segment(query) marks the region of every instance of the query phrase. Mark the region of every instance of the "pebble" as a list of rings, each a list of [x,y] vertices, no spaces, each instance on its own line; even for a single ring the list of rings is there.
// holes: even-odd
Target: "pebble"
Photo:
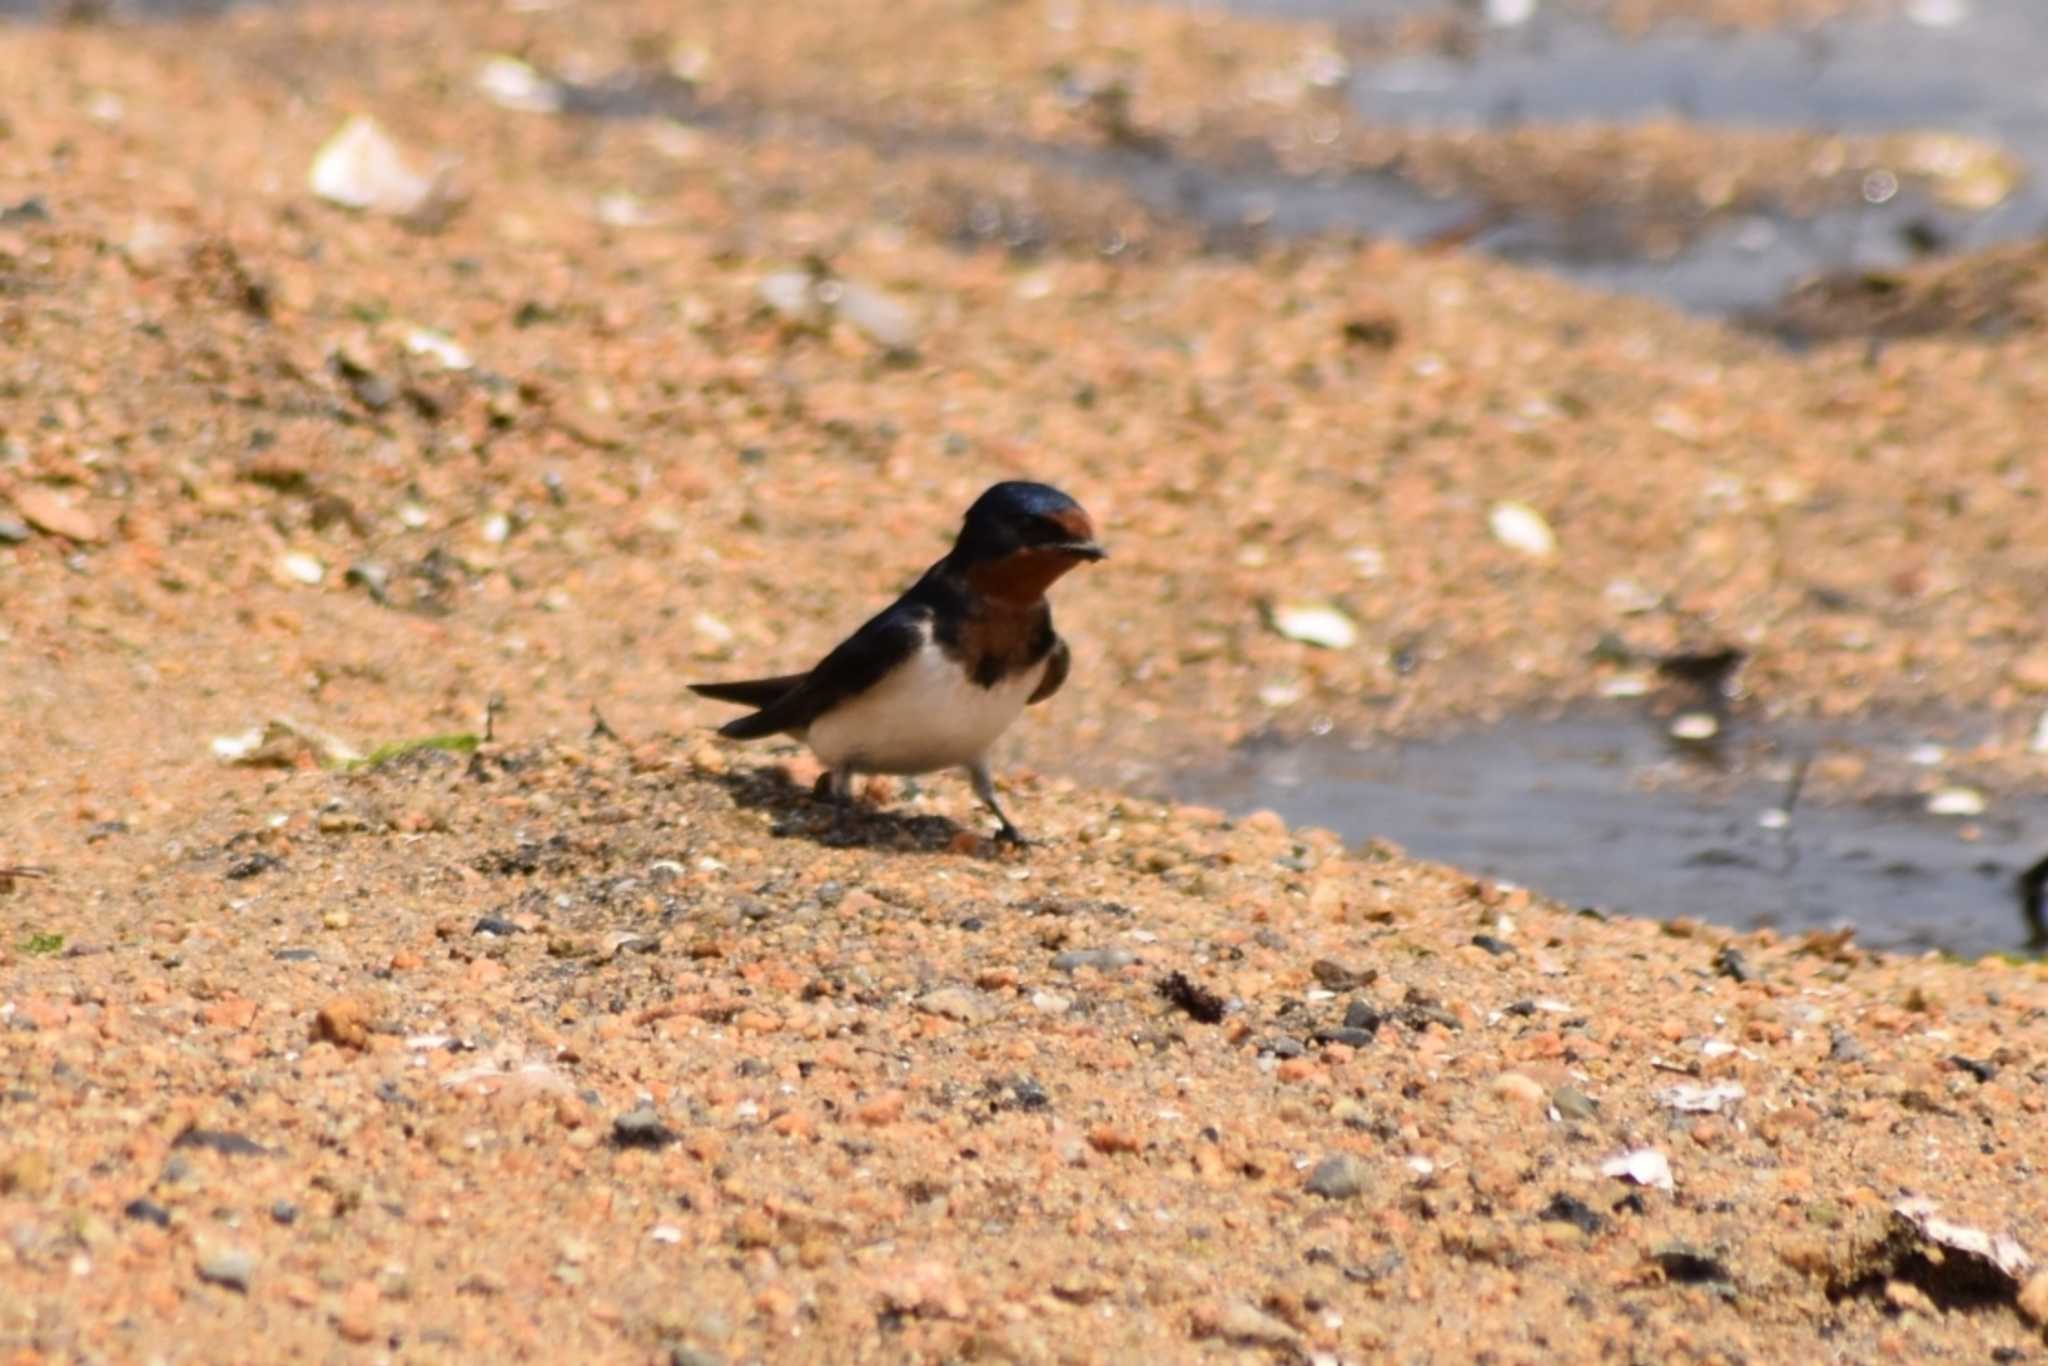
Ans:
[[[1542,515],[1523,502],[1502,501],[1494,505],[1489,514],[1489,529],[1499,542],[1534,558],[1548,558],[1556,552],[1556,536]]]
[[[1546,1100],[1546,1095],[1541,1085],[1527,1076],[1516,1072],[1506,1072],[1497,1076],[1492,1083],[1492,1090],[1498,1097],[1534,1108],[1542,1106]]]
[[[1542,1220],[1570,1223],[1589,1236],[1596,1234],[1604,1227],[1606,1220],[1582,1201],[1559,1191],[1537,1216]]]
[[[1072,972],[1086,967],[1108,972],[1138,962],[1136,953],[1120,947],[1109,947],[1063,951],[1054,957],[1052,965],[1057,971]]]
[[[1975,789],[1964,787],[1947,787],[1934,792],[1926,798],[1926,809],[1929,814],[1940,816],[1965,817],[1980,815],[1986,810],[1987,803],[1983,795]]]
[[[1747,1091],[1741,1084],[1730,1082],[1708,1087],[1690,1083],[1683,1083],[1654,1092],[1654,1098],[1661,1104],[1677,1113],[1717,1113],[1736,1104],[1746,1097]]]
[[[1573,1087],[1560,1086],[1551,1093],[1550,1103],[1564,1119],[1589,1120],[1597,1118],[1599,1112],[1598,1103]]]
[[[996,1015],[996,1006],[986,995],[965,987],[953,986],[932,990],[917,998],[915,1007],[924,1013],[950,1019],[964,1023],[981,1023]]]
[[[1321,603],[1286,603],[1275,606],[1271,612],[1271,624],[1277,633],[1291,640],[1333,650],[1347,650],[1357,643],[1358,631],[1354,622],[1335,607]]]
[[[18,490],[12,495],[15,509],[27,523],[48,533],[79,543],[93,543],[102,539],[100,528],[91,515],[50,490],[31,487]]]
[[[1347,1004],[1342,1027],[1351,1030],[1361,1030],[1369,1033],[1377,1030],[1384,1021],[1384,1015],[1363,999],[1355,998]]]
[[[508,937],[521,932],[521,927],[514,922],[496,916],[483,916],[474,923],[471,931],[473,935]]]
[[[1317,1164],[1308,1177],[1305,1187],[1309,1193],[1333,1200],[1352,1199],[1365,1191],[1369,1182],[1370,1173],[1366,1163],[1349,1153],[1330,1155]]]
[[[246,1293],[259,1261],[253,1251],[235,1244],[212,1244],[202,1243],[198,1250],[197,1271],[203,1280]]]
[[[2024,692],[2035,694],[2048,693],[2048,648],[2036,650],[2013,661],[2006,672],[2009,680]]]
[[[367,1048],[369,1038],[369,1010],[361,1001],[350,997],[338,997],[323,1005],[316,1014],[313,1033],[315,1039],[354,1049]]]
[[[1690,711],[1678,714],[1669,724],[1668,732],[1674,739],[1695,743],[1713,739],[1721,730],[1720,721],[1712,713],[1701,711]]]
[[[1335,960],[1317,959],[1311,966],[1311,973],[1320,986],[1332,992],[1346,991],[1369,985],[1379,976],[1375,970],[1357,971]]]
[[[309,188],[319,197],[347,208],[375,211],[403,218],[426,217],[436,204],[450,200],[445,172],[424,175],[373,118],[357,113],[346,120],[320,148],[308,173]]]
[[[1299,1342],[1299,1334],[1282,1320],[1244,1301],[1233,1300],[1219,1311],[1207,1323],[1198,1323],[1198,1329],[1206,1329],[1207,1335],[1221,1338],[1233,1345],[1295,1349]]]
[[[326,568],[318,558],[303,552],[288,552],[279,559],[278,570],[282,578],[308,586],[315,586],[322,582],[326,575]]]
[[[1311,1040],[1317,1044],[1339,1044],[1353,1048],[1361,1048],[1369,1046],[1376,1042],[1378,1036],[1374,1030],[1344,1026],[1316,1031]]]
[[[123,1214],[130,1219],[152,1223],[160,1227],[168,1227],[171,1221],[171,1215],[168,1209],[157,1203],[146,1198],[138,1197],[123,1207]]]
[[[0,543],[9,544],[19,544],[27,541],[32,535],[31,529],[23,522],[10,517],[0,517]]]
[[[619,1116],[614,1120],[612,1137],[614,1145],[620,1148],[660,1149],[678,1141],[678,1135],[664,1124],[652,1105],[643,1104]]]
[[[1666,1191],[1675,1190],[1675,1183],[1668,1160],[1660,1150],[1649,1148],[1641,1148],[1624,1153],[1605,1162],[1601,1169],[1603,1175],[1628,1181],[1634,1184]]]
[[[1747,983],[1755,980],[1755,975],[1741,951],[1730,946],[1723,946],[1714,957],[1714,969],[1718,974],[1732,979],[1739,983]]]
[[[1839,1063],[1859,1063],[1868,1061],[1869,1055],[1867,1051],[1855,1037],[1843,1028],[1837,1027],[1830,1030],[1830,1047],[1827,1060]]]
[[[171,1144],[174,1149],[203,1149],[230,1156],[262,1156],[268,1154],[268,1149],[243,1135],[233,1132],[190,1127],[178,1134]]]

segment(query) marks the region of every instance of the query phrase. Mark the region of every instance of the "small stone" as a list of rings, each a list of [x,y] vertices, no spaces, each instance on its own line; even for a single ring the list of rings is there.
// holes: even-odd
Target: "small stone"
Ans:
[[[875,1127],[882,1127],[893,1124],[901,1118],[907,1105],[908,1095],[900,1089],[884,1092],[861,1104],[854,1110],[854,1116],[859,1122]]]
[[[917,998],[915,1007],[922,1012],[965,1023],[979,1023],[987,1020],[995,1014],[995,1006],[985,995],[965,987],[951,986],[932,990]]]
[[[712,1353],[697,1348],[679,1345],[671,1349],[668,1366],[724,1366],[724,1359]]]
[[[1483,933],[1473,935],[1470,943],[1495,956],[1507,956],[1514,955],[1518,952],[1513,945],[1497,937]]]
[[[475,84],[480,93],[502,108],[521,112],[547,114],[559,112],[564,104],[564,92],[556,82],[542,75],[526,62],[505,54],[493,54],[486,57],[476,73]]]
[[[271,1204],[270,1214],[273,1221],[281,1225],[290,1225],[296,1222],[298,1215],[298,1208],[293,1202],[280,1199]]]
[[[18,1194],[31,1197],[43,1194],[52,1184],[54,1173],[49,1157],[39,1149],[22,1149],[0,1162],[0,1195]]]
[[[1716,974],[1728,977],[1739,983],[1747,983],[1755,980],[1755,975],[1742,952],[1731,946],[1725,946],[1716,953],[1713,964]]]
[[[197,1270],[203,1280],[243,1293],[247,1292],[258,1263],[255,1253],[246,1247],[223,1243],[218,1244],[202,1243],[198,1249]]]
[[[1279,634],[1291,640],[1331,650],[1347,650],[1357,643],[1358,629],[1350,618],[1334,607],[1323,603],[1283,603],[1273,607],[1270,614],[1272,627]]]
[[[657,1150],[677,1141],[679,1136],[664,1124],[652,1105],[643,1104],[617,1117],[613,1124],[612,1140],[615,1147]]]
[[[55,492],[47,489],[31,487],[17,490],[12,497],[17,511],[27,523],[47,533],[80,543],[95,543],[104,538],[100,528],[90,514],[76,507]]]
[[[1859,1063],[1868,1061],[1869,1055],[1867,1051],[1855,1037],[1843,1028],[1836,1027],[1831,1030],[1831,1039],[1828,1060],[1837,1063]]]
[[[1137,961],[1136,954],[1122,947],[1092,949],[1068,950],[1055,956],[1051,964],[1057,971],[1072,972],[1082,968],[1091,968],[1103,971],[1108,971],[1127,966]]]
[[[2016,659],[2007,667],[2007,679],[2022,691],[2032,694],[2048,694],[2048,647],[2033,651]]]
[[[1901,1313],[1918,1313],[1932,1318],[1938,1316],[1938,1310],[1929,1296],[1915,1285],[1898,1279],[1889,1279],[1884,1285],[1884,1298],[1891,1307]]]
[[[417,221],[434,221],[459,201],[452,187],[451,167],[445,163],[430,170],[421,170],[372,117],[358,113],[348,118],[320,148],[309,171],[308,186],[316,196],[347,208],[372,211]]]
[[[1692,743],[1698,743],[1713,739],[1721,730],[1720,720],[1711,713],[1703,711],[1686,711],[1675,716],[1669,724],[1668,732],[1674,739]]]
[[[1378,1040],[1375,1031],[1351,1027],[1336,1028],[1319,1030],[1311,1037],[1315,1044],[1338,1044],[1352,1048],[1367,1048]]]
[[[1506,1072],[1497,1076],[1491,1085],[1495,1096],[1533,1109],[1544,1105],[1547,1098],[1541,1085],[1525,1075],[1515,1072]]]
[[[877,1295],[889,1308],[898,1312],[932,1318],[960,1319],[967,1316],[968,1304],[958,1272],[953,1266],[936,1258],[927,1258],[885,1266],[875,1275],[874,1286]]]
[[[1560,1086],[1551,1093],[1550,1102],[1562,1118],[1589,1121],[1598,1117],[1598,1103],[1573,1087]]]
[[[370,1011],[361,1000],[350,997],[338,997],[323,1005],[317,1013],[313,1030],[314,1039],[353,1049],[363,1049],[368,1046]]]
[[[326,568],[318,558],[303,552],[289,552],[280,557],[278,564],[279,575],[282,579],[310,586],[319,585],[325,578]]]
[[[1548,558],[1556,552],[1556,538],[1547,521],[1536,511],[1525,503],[1513,501],[1495,503],[1489,514],[1489,527],[1495,538],[1503,544],[1535,558]]]
[[[1636,1185],[1667,1191],[1675,1190],[1675,1183],[1668,1160],[1661,1151],[1650,1148],[1641,1148],[1622,1154],[1605,1162],[1601,1169],[1604,1175],[1624,1180]]]
[[[1747,1096],[1746,1089],[1739,1083],[1728,1082],[1706,1087],[1691,1083],[1683,1083],[1659,1090],[1653,1096],[1659,1103],[1678,1113],[1717,1113],[1734,1106]]]
[[[1571,1223],[1588,1236],[1598,1234],[1606,1223],[1605,1219],[1582,1201],[1559,1191],[1538,1215],[1541,1220]]]
[[[1105,1155],[1130,1154],[1141,1152],[1144,1145],[1142,1137],[1126,1129],[1103,1123],[1091,1129],[1088,1135],[1089,1145]]]
[[[146,1198],[137,1197],[122,1208],[124,1216],[138,1221],[152,1223],[159,1227],[168,1227],[171,1221],[170,1211],[161,1205]]]
[[[1965,787],[1948,787],[1933,792],[1926,798],[1926,809],[1929,814],[1940,816],[1967,817],[1981,815],[1986,809],[1987,804],[1983,794],[1974,789]]]
[[[1383,1022],[1384,1016],[1367,1001],[1360,998],[1355,998],[1348,1003],[1343,1020],[1343,1026],[1347,1029],[1363,1030],[1369,1032],[1376,1031]]]
[[[1358,971],[1333,960],[1319,958],[1311,966],[1311,973],[1320,986],[1332,992],[1346,991],[1369,985],[1378,977],[1377,970]]]
[[[1347,1153],[1329,1156],[1319,1162],[1308,1177],[1305,1188],[1309,1193],[1333,1200],[1351,1199],[1364,1192],[1369,1182],[1370,1170],[1362,1160]]]
[[[0,544],[18,544],[26,542],[33,534],[28,524],[13,518],[0,516]]]
[[[171,1146],[175,1149],[202,1149],[230,1156],[268,1156],[268,1149],[243,1135],[229,1131],[207,1129],[194,1126],[182,1130],[174,1139]]]
[[[1284,1321],[1244,1301],[1234,1300],[1214,1315],[1211,1323],[1197,1326],[1207,1328],[1206,1335],[1220,1338],[1234,1345],[1294,1349],[1300,1341],[1299,1334]]]
[[[1220,1023],[1225,1017],[1228,1004],[1223,997],[1187,977],[1185,973],[1176,971],[1155,983],[1155,992],[1198,1022],[1208,1024]]]

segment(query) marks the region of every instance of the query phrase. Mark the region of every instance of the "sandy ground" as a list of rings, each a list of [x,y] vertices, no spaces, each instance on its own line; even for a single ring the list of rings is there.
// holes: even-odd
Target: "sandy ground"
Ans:
[[[1745,707],[1814,714],[1936,706],[1998,718],[1974,765],[1988,785],[2039,781],[2028,741],[2048,694],[2038,426],[2048,361],[2034,311],[1787,355],[1761,340],[1441,249],[1337,243],[1196,253],[1201,234],[1018,150],[1362,147],[1321,83],[1344,35],[1178,10],[914,2],[879,6],[340,6],[182,27],[10,30],[0,55],[0,801],[0,899],[0,1343],[23,1361],[1005,1359],[1869,1360],[2040,1354],[2048,1203],[2041,1194],[2048,982],[2034,965],[1869,958],[1846,944],[1592,919],[1374,847],[1119,795],[1253,732],[1412,730],[1597,693],[1675,649],[1748,649]],[[683,681],[804,664],[935,556],[981,486],[1020,473],[1061,484],[1091,507],[1116,557],[1058,590],[1076,676],[1008,747],[1008,803],[1045,847],[1000,857],[954,778],[876,786],[849,847],[805,797],[800,755],[714,746]],[[315,154],[351,114],[373,114],[432,188],[411,216],[338,208],[307,189]],[[665,117],[606,119],[506,108],[477,85],[492,53]],[[1724,169],[1705,133],[1582,135],[1584,162],[1663,144]],[[1981,265],[2034,299],[2039,253]]]

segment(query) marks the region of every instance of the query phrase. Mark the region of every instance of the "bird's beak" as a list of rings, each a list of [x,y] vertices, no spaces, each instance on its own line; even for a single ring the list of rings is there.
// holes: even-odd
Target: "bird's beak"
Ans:
[[[1065,554],[1089,561],[1100,561],[1108,558],[1109,552],[1097,542],[1091,539],[1066,542],[1059,545],[1057,549]]]

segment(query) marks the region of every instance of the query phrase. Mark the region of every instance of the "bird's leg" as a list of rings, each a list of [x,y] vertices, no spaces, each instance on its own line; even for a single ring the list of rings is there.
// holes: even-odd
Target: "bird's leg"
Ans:
[[[820,775],[814,786],[813,795],[816,800],[830,800],[835,807],[830,834],[835,841],[850,843],[857,842],[857,836],[851,829],[853,819],[855,770],[851,764],[842,764]]]
[[[814,783],[812,795],[815,801],[833,800],[842,803],[850,801],[853,795],[854,768],[850,764],[838,766],[821,773]]]
[[[979,759],[965,766],[976,793],[1001,823],[996,837],[999,842],[1023,846],[1030,843],[1010,820],[999,805],[991,773],[985,759]]]

